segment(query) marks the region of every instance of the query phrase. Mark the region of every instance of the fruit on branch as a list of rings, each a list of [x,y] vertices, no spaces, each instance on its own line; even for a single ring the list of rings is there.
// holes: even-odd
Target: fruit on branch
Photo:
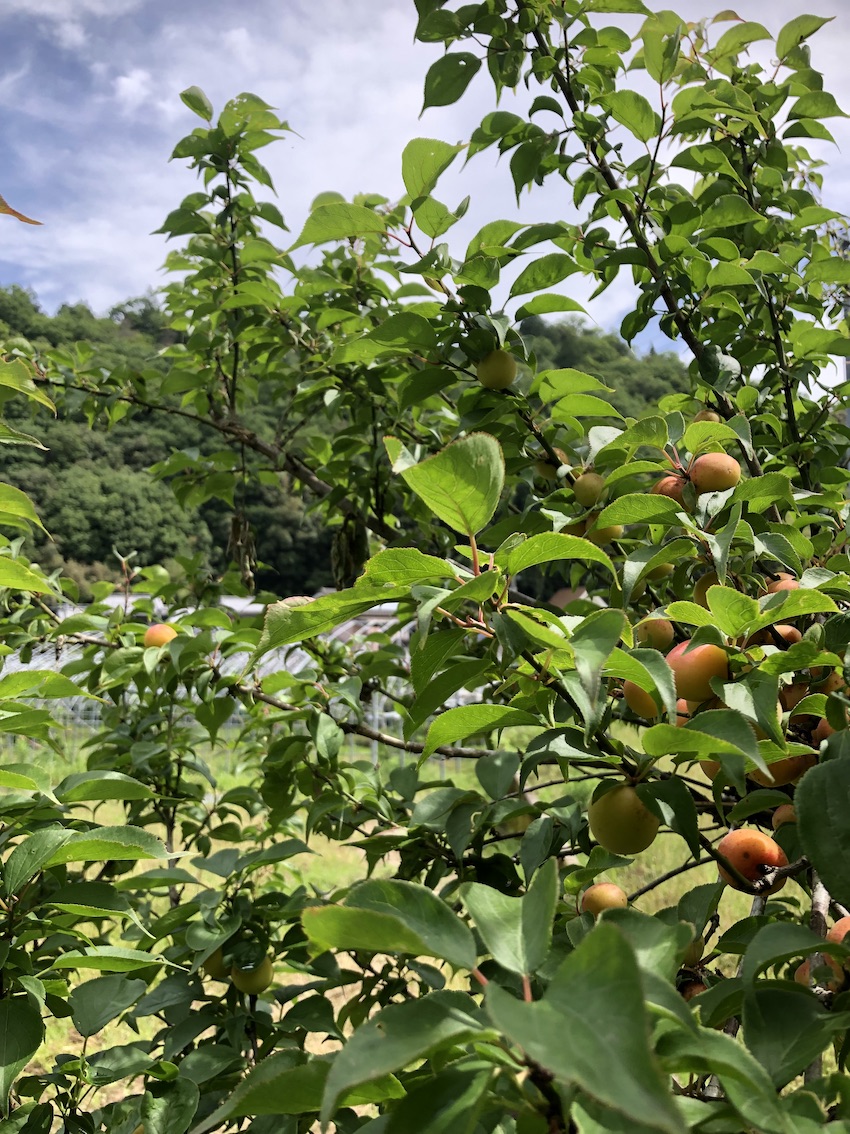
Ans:
[[[624,531],[623,525],[614,525],[600,528],[593,528],[585,532],[585,538],[596,545],[601,546],[618,540],[622,538]]]
[[[751,882],[756,882],[764,876],[766,869],[788,866],[788,861],[784,851],[773,839],[758,830],[740,828],[730,832],[721,839],[716,849],[743,877]],[[745,888],[718,862],[718,869],[720,876],[727,884],[736,889],[742,890]],[[770,894],[778,892],[785,884],[787,880],[785,876],[781,876],[763,893]]]
[[[784,642],[787,647],[802,640],[802,633],[798,628],[789,624],[777,624],[770,628],[766,628],[751,636],[746,643],[747,646],[762,645],[769,645],[780,646]]]
[[[771,821],[774,831],[778,830],[783,824],[796,822],[796,812],[793,804],[781,804],[773,813]]]
[[[803,683],[795,683],[781,688],[779,695],[780,702],[784,710],[789,711],[793,710],[809,693],[809,687]]]
[[[553,451],[559,459],[560,464],[556,465],[547,459],[541,458],[535,461],[534,468],[537,475],[543,479],[552,482],[557,480],[558,468],[562,465],[570,465],[570,459],[566,452],[559,448],[555,447]]]
[[[580,519],[572,523],[565,526],[560,530],[564,534],[571,535],[580,537],[585,535],[587,527],[587,519]]]
[[[739,462],[725,453],[708,453],[695,459],[689,467],[689,476],[698,494],[727,490],[735,487],[741,479],[741,468]]]
[[[721,416],[715,411],[705,408],[697,413],[694,418],[694,422],[705,422],[720,423],[722,420]]]
[[[651,490],[652,494],[661,495],[673,500],[681,506],[685,507],[684,492],[687,482],[683,476],[676,474],[670,474],[665,476],[654,484]]]
[[[654,719],[660,715],[660,711],[651,694],[632,681],[626,680],[623,685],[624,699],[631,710],[637,715],[646,719]]]
[[[270,957],[266,956],[258,965],[251,968],[244,968],[234,965],[231,971],[232,984],[241,992],[251,995],[257,995],[263,992],[272,982],[274,975],[274,968]]]
[[[818,746],[830,736],[834,734],[836,730],[830,725],[825,717],[820,719],[818,723],[812,732],[812,743]]]
[[[515,358],[508,352],[502,349],[498,349],[491,352],[478,362],[476,369],[476,374],[481,385],[490,390],[503,390],[510,386],[516,378],[517,370],[517,364]]]
[[[659,651],[670,649],[674,639],[674,631],[672,623],[668,619],[658,618],[649,618],[639,623],[635,629],[635,638],[638,644],[647,646]]]
[[[662,563],[647,572],[647,579],[654,581],[664,579],[673,573],[675,567],[670,563]]]
[[[605,488],[605,480],[601,475],[595,472],[589,471],[581,474],[574,482],[573,489],[576,500],[584,507],[592,507],[597,503]]]
[[[728,675],[728,659],[724,649],[709,643],[689,648],[692,640],[687,640],[675,646],[667,655],[666,660],[674,675],[678,697],[691,701],[704,702],[714,695],[710,683],[712,678],[726,679]]]
[[[165,624],[153,624],[145,631],[143,642],[145,648],[149,648],[160,647],[165,645],[177,636],[177,631],[169,625]]]
[[[817,758],[813,753],[797,755],[778,760],[768,765],[769,775],[758,769],[748,772],[748,778],[764,787],[782,786],[796,782],[806,771],[817,763]]]
[[[591,885],[583,894],[581,900],[581,910],[591,914],[595,917],[607,909],[624,908],[628,907],[628,899],[624,890],[613,882],[601,882]]]
[[[850,946],[850,937],[846,937],[850,932],[850,916],[844,916],[837,921],[828,931],[826,935],[826,941],[833,942]],[[842,962],[845,969],[850,969],[850,956]]]
[[[701,994],[707,991],[707,986],[701,981],[689,981],[680,987],[679,991],[685,1001],[690,1001]]]
[[[833,670],[826,678],[823,682],[819,684],[814,688],[813,692],[822,693],[827,695],[834,692],[846,692],[847,688],[843,676],[838,670]]]
[[[698,762],[708,779],[713,781],[715,779],[721,768],[721,764],[717,761],[709,759],[701,759]]]
[[[591,802],[588,811],[588,822],[593,837],[606,849],[616,854],[636,854],[646,849],[654,840],[658,832],[659,820],[643,803],[633,786],[623,783],[600,795]]]
[[[766,588],[768,594],[773,594],[798,589],[801,583],[788,573],[780,572],[777,577],[768,584]]]
[[[697,581],[694,587],[693,596],[693,601],[708,610],[707,592],[709,588],[719,584],[719,579],[715,571],[711,571],[702,575]]]
[[[230,979],[231,975],[231,968],[224,963],[222,949],[220,946],[206,959],[203,965],[204,975],[211,979],[221,981],[226,981]]]
[[[834,975],[825,982],[821,981],[817,983],[833,992],[837,992],[842,988],[845,978],[844,970],[840,963],[833,957],[827,954],[821,954],[821,963],[818,967],[827,966]],[[805,959],[794,972],[794,981],[807,987],[811,986],[811,968],[810,959]]]

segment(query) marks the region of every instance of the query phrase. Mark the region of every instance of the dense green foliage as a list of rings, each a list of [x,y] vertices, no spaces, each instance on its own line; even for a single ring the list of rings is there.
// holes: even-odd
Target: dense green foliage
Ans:
[[[155,488],[147,472],[177,450],[213,451],[208,433],[185,417],[173,416],[165,420],[153,412],[105,427],[98,421],[92,426],[72,399],[60,403],[58,420],[40,424],[39,437],[46,451],[28,448],[9,450],[5,476],[32,498],[47,531],[35,533],[26,549],[48,569],[62,568],[88,598],[93,580],[122,577],[118,555],[131,555],[137,567],[198,556],[217,574],[229,565],[232,508],[227,500],[182,508],[171,494]],[[25,338],[56,361],[73,366],[81,352],[88,363],[116,375],[164,365],[158,352],[182,336],[170,328],[167,314],[150,295],[115,306],[107,318],[96,318],[85,305],[63,306],[54,317],[43,313],[33,295],[15,285],[0,290],[0,330]],[[305,513],[305,495],[272,480],[264,484],[250,483],[241,491],[239,506],[250,529],[257,559],[256,586],[282,593],[311,593],[333,582],[330,534],[319,518]],[[686,389],[685,369],[673,354],[636,357],[619,337],[577,324],[529,319],[522,329],[541,366],[573,366],[603,378],[613,389],[612,402],[625,415],[639,414],[665,393]],[[534,578],[524,584],[536,595],[548,594],[560,581]],[[25,407],[10,407],[10,420],[24,421]]]
[[[174,149],[199,174],[196,188],[167,216],[169,342],[158,366],[127,372],[9,341],[0,360],[0,386],[32,405],[69,407],[106,426],[186,421],[213,441],[173,452],[157,467],[186,507],[227,506],[237,575],[251,582],[257,561],[244,506],[249,489],[288,483],[310,493],[329,530],[337,590],[318,598],[270,603],[263,619],[233,617],[201,562],[144,567],[117,610],[101,601],[70,617],[57,612],[63,584],[27,562],[16,534],[39,524],[26,495],[0,484],[3,650],[14,662],[0,678],[1,729],[30,743],[26,760],[0,763],[0,1099],[13,1134],[204,1134],[209,1131],[355,1134],[813,1134],[850,1128],[850,946],[843,941],[850,898],[850,569],[845,428],[833,416],[845,386],[825,391],[813,380],[849,343],[841,309],[850,267],[831,242],[839,216],[819,203],[820,168],[804,147],[839,112],[804,44],[825,21],[803,15],[771,34],[730,14],[695,25],[631,0],[493,0],[459,5],[417,0],[418,39],[447,48],[425,77],[425,107],[456,102],[479,71],[500,91],[526,82],[537,93],[527,117],[494,109],[465,146],[417,137],[403,151],[404,200],[323,194],[282,250],[283,216],[262,195],[272,181],[257,153],[289,129],[262,99],[243,93],[216,114],[197,86],[181,96],[202,123]],[[627,419],[607,400],[614,382],[568,365],[545,365],[519,329],[531,317],[577,310],[561,282],[580,272],[603,291],[626,270],[639,294],[621,329],[632,340],[653,321],[690,353],[688,388]],[[449,244],[459,214],[434,196],[446,168],[492,145],[504,152],[517,192],[560,178],[582,213],[578,224],[490,221],[462,251]],[[85,745],[85,769],[52,783],[33,756],[64,739],[61,710],[72,699],[96,699],[101,719]],[[356,881],[309,885],[311,852],[339,845],[359,864]],[[528,574],[551,569],[588,595],[556,609],[525,596]],[[13,668],[43,642],[76,648],[62,672]],[[634,890],[588,891],[601,876],[622,880],[636,857],[644,879]],[[224,789],[212,769],[222,751],[233,751],[243,774]],[[44,1029],[71,1017],[57,1055],[45,1056]],[[630,68],[648,72],[655,103],[624,84]],[[398,734],[376,730],[372,709],[391,702]],[[433,774],[432,755],[463,764],[456,781]],[[748,57],[748,45],[768,39],[769,72]],[[504,272],[510,276],[509,315],[492,298]],[[153,599],[166,605],[174,625],[153,627]],[[0,442],[29,443],[4,420]],[[638,15],[629,36],[610,16]]]

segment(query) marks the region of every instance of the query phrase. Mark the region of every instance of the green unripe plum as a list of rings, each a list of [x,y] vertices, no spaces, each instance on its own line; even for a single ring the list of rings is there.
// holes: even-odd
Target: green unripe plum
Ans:
[[[230,968],[224,964],[222,949],[220,946],[207,958],[203,965],[204,975],[211,979],[221,981],[225,981],[229,980],[231,975]]]
[[[634,787],[628,784],[620,784],[592,801],[588,810],[588,820],[591,833],[604,848],[616,854],[631,855],[645,850],[655,839],[659,826],[659,820],[641,801]]]
[[[591,542],[599,546],[621,539],[624,533],[624,529],[623,525],[612,525],[607,527],[597,528],[592,528],[585,533],[585,537]]]
[[[593,472],[585,472],[578,477],[573,486],[575,498],[583,507],[591,507],[596,504],[604,490],[605,484],[604,478],[600,474]]]
[[[267,989],[272,982],[274,975],[274,968],[271,960],[267,955],[260,964],[250,969],[244,969],[234,966],[231,971],[232,984],[241,992],[251,995],[258,995]]]
[[[500,348],[491,352],[478,362],[476,369],[478,379],[485,388],[493,390],[504,390],[512,384],[517,374],[517,364],[515,358],[508,352]]]

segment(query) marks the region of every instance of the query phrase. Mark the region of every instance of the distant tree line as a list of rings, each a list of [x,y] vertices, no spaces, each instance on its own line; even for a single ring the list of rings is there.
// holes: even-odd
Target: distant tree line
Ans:
[[[134,564],[141,566],[198,557],[217,575],[228,567],[233,508],[226,500],[178,501],[149,471],[179,450],[209,451],[215,440],[186,418],[153,414],[118,423],[108,430],[90,426],[84,414],[66,403],[55,421],[40,414],[35,432],[47,449],[4,446],[4,479],[26,491],[34,501],[49,535],[32,535],[29,550],[48,570],[61,566],[86,598],[93,581],[120,578],[120,557],[135,552]],[[16,285],[0,289],[0,336],[8,342],[18,335],[42,350],[51,350],[73,368],[76,351],[91,352],[91,361],[108,371],[159,367],[158,352],[178,338],[154,294],[134,298],[112,308],[107,317],[97,317],[84,302],[61,306],[55,315],[46,314],[31,291]],[[256,544],[256,586],[283,594],[308,593],[333,584],[331,533],[309,511],[309,501],[275,478],[267,484],[249,483],[239,504]],[[687,389],[685,368],[672,352],[637,357],[620,337],[571,321],[549,324],[536,317],[525,321],[522,329],[542,366],[575,367],[601,378],[614,390],[609,399],[624,416],[637,416],[662,395]],[[8,419],[16,413],[14,401],[7,408]]]

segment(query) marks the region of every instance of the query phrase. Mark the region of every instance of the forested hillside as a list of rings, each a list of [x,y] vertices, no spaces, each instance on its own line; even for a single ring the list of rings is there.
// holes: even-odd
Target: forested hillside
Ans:
[[[53,422],[41,417],[38,432],[45,449],[7,447],[4,476],[32,496],[51,538],[41,534],[32,537],[31,552],[48,569],[59,567],[79,584],[83,598],[94,580],[120,577],[119,557],[135,552],[136,566],[197,556],[216,575],[228,568],[234,501],[214,498],[194,505],[183,484],[180,501],[155,481],[156,466],[180,450],[214,451],[217,440],[184,416],[152,413],[116,423],[108,432],[97,422],[93,429],[81,409],[66,399]],[[84,303],[62,306],[53,317],[42,311],[35,295],[15,285],[0,289],[0,334],[20,335],[75,371],[80,360],[109,372],[166,368],[157,353],[180,339],[153,295],[136,298],[114,307],[107,317],[96,317]],[[310,501],[293,492],[277,475],[248,482],[238,502],[256,544],[256,585],[282,593],[310,593],[333,582],[330,533],[308,511]],[[536,317],[522,324],[540,367],[574,367],[603,378],[614,390],[609,399],[625,416],[636,416],[665,393],[683,391],[688,387],[684,367],[673,352],[637,357],[620,338],[572,321],[549,324]],[[8,417],[28,412],[9,404]]]

